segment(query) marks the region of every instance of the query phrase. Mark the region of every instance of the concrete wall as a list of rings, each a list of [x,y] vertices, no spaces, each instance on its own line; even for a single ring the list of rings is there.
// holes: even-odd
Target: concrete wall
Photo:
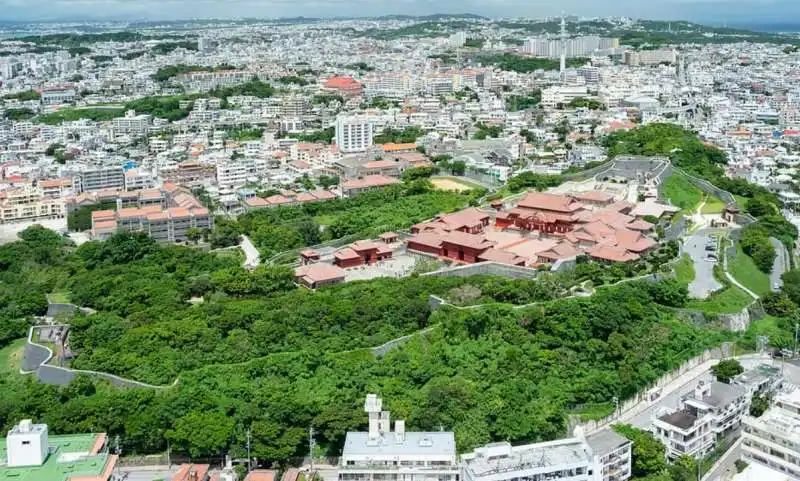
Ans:
[[[422,276],[438,276],[467,277],[477,275],[485,275],[500,276],[517,279],[534,279],[538,277],[539,271],[527,267],[515,266],[492,262],[482,262],[479,263],[447,268],[428,273],[422,274]]]
[[[720,347],[707,350],[700,355],[685,362],[679,368],[664,375],[649,387],[640,391],[637,395],[621,403],[617,412],[600,420],[587,422],[581,424],[586,434],[589,434],[616,422],[621,415],[636,407],[641,403],[650,403],[649,397],[651,392],[662,388],[694,368],[710,360],[723,359],[729,355],[729,346],[724,345]]]

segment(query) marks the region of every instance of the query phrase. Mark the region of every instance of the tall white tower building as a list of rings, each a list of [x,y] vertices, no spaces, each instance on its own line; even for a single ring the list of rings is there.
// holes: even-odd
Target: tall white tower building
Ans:
[[[354,153],[367,151],[373,144],[373,125],[367,118],[359,116],[342,116],[337,118],[336,127],[336,143],[339,149],[343,153]]]
[[[562,12],[561,23],[561,37],[560,66],[560,72],[563,73],[566,69],[566,42],[567,44],[565,17]]]

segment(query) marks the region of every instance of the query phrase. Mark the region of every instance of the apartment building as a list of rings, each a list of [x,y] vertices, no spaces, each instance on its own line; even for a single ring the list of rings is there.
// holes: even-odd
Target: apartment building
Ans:
[[[743,419],[743,432],[742,457],[746,462],[766,466],[788,476],[793,479],[800,479],[800,389],[794,389],[777,395],[774,400],[774,405],[758,418],[748,416]]]
[[[567,104],[576,98],[585,97],[588,95],[588,89],[584,86],[554,86],[542,89],[542,98],[541,102],[543,107],[550,108],[554,108],[560,104]]]
[[[40,180],[37,186],[41,191],[43,196],[53,198],[58,198],[62,196],[72,188],[73,182],[68,178],[60,178],[56,179],[48,179]]]
[[[372,98],[380,97],[392,100],[402,100],[414,91],[414,79],[409,73],[403,72],[382,72],[382,73],[370,75],[365,80],[365,84],[367,95]]]
[[[625,52],[623,58],[625,64],[630,66],[649,65],[653,65],[661,63],[677,63],[677,52],[669,49],[659,49],[657,50],[652,50],[630,51]]]
[[[404,420],[396,420],[394,433],[390,425],[390,412],[382,410],[382,399],[375,394],[367,394],[364,409],[368,416],[368,432],[348,432],[340,460],[338,477],[339,481],[458,481],[459,475],[454,434],[453,432],[406,432]]]
[[[152,188],[154,181],[152,174],[146,171],[138,169],[130,169],[125,172],[125,189],[129,191],[147,189]]]
[[[369,119],[359,116],[340,116],[337,120],[335,128],[335,134],[336,143],[340,151],[344,153],[354,153],[367,151],[373,144],[373,124]]]
[[[216,174],[217,184],[221,187],[233,188],[245,186],[247,184],[248,168],[246,164],[239,162],[227,162],[216,165]]]
[[[608,50],[619,46],[619,39],[590,35],[570,38],[563,42],[563,49],[564,53],[567,58],[580,57],[586,57],[599,50]],[[560,57],[562,50],[562,43],[561,39],[554,37],[541,37],[527,39],[523,45],[524,52],[537,57],[556,58]]]
[[[152,120],[152,116],[144,114],[137,115],[133,109],[126,112],[125,117],[115,118],[113,121],[113,129],[116,134],[124,134],[138,136],[147,134],[149,130]]]
[[[0,201],[0,223],[4,224],[29,220],[53,218],[63,218],[67,214],[65,205],[63,200],[44,196],[43,191],[39,188],[27,186],[4,191]]]
[[[176,77],[176,81],[184,87],[187,91],[192,92],[207,91],[219,87],[228,87],[233,86],[247,82],[253,78],[253,73],[245,71],[233,70],[225,70],[216,72],[192,72],[181,74]]]
[[[43,89],[41,93],[41,100],[44,105],[54,105],[74,102],[76,97],[76,92],[74,88],[52,88],[48,89]]]
[[[344,196],[351,197],[367,191],[378,189],[392,185],[402,183],[398,179],[381,175],[368,175],[361,178],[346,181],[341,184],[342,191]]]
[[[489,444],[461,456],[461,481],[549,481],[561,479],[567,479],[571,481],[623,481],[631,478],[631,441],[607,429],[585,438],[581,429],[577,427],[574,437],[555,441],[512,447],[510,443],[502,442]]]
[[[76,192],[86,192],[107,189],[119,189],[121,190],[125,188],[125,173],[122,166],[116,167],[98,167],[85,169],[77,173],[73,179],[73,187]]]
[[[159,169],[160,176],[166,180],[172,181],[180,185],[191,186],[199,185],[216,178],[216,167],[213,165],[206,165],[199,162],[184,162],[172,166]]]
[[[747,388],[739,386],[717,382],[698,381],[694,390],[682,396],[680,409],[674,410],[666,408],[652,420],[652,432],[666,447],[668,458],[674,459],[683,455],[687,455],[697,458],[704,456],[712,450],[716,442],[724,438],[740,426],[742,419],[749,410],[750,398]]]
[[[92,212],[92,236],[97,239],[104,239],[116,232],[145,232],[158,242],[184,242],[188,240],[188,232],[192,227],[198,230],[213,229],[214,222],[213,216],[206,208],[196,208],[188,209],[177,207],[173,207],[165,209],[157,205],[143,207],[124,208],[117,211],[107,210]]]

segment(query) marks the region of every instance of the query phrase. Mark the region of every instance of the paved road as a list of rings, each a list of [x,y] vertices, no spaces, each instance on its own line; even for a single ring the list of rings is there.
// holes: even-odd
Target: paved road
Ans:
[[[715,364],[719,361],[713,360],[685,374],[680,379],[675,381],[669,386],[665,387],[661,397],[651,405],[640,411],[633,414],[626,413],[622,415],[619,422],[628,423],[645,430],[650,427],[652,417],[661,407],[678,408],[678,402],[680,397],[694,388],[698,380],[713,380],[709,370],[711,365]],[[753,355],[738,358],[745,369],[751,369],[763,363],[770,364],[781,367],[781,363],[768,357],[761,357]],[[783,367],[784,375],[788,382],[800,385],[800,365],[795,365],[787,362]]]
[[[240,244],[240,248],[242,249],[245,254],[246,258],[244,262],[244,268],[253,268],[257,267],[260,263],[260,254],[249,238],[245,235],[242,235],[242,240]]]
[[[735,462],[740,459],[742,452],[740,439],[717,461],[710,471],[703,476],[702,481],[719,481],[732,479],[737,473]]]
[[[771,290],[776,291],[780,290],[783,283],[781,278],[782,274],[788,270],[790,264],[788,251],[781,242],[774,238],[770,238],[770,241],[775,248],[777,254],[774,262],[772,271],[770,275]]]
[[[684,250],[692,259],[694,263],[695,273],[695,279],[688,285],[690,298],[705,299],[713,292],[722,288],[722,284],[714,278],[713,271],[714,262],[710,262],[706,260],[709,253],[713,253],[716,251],[706,251],[705,247],[709,234],[715,232],[709,229],[700,229],[684,242]]]

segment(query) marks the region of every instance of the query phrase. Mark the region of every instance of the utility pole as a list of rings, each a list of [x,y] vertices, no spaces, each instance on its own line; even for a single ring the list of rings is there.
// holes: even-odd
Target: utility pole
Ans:
[[[252,460],[251,453],[251,434],[250,429],[249,427],[246,433],[247,439],[247,454],[248,458],[247,462],[248,468],[248,474],[252,469],[251,464]]]
[[[799,356],[798,355],[798,334],[800,331],[800,323],[796,322],[795,325],[795,329],[794,350],[793,357]]]
[[[309,473],[311,475],[313,474],[314,452],[316,444],[314,438],[314,431],[313,426],[309,426],[309,457],[310,461],[309,466],[310,466]]]

